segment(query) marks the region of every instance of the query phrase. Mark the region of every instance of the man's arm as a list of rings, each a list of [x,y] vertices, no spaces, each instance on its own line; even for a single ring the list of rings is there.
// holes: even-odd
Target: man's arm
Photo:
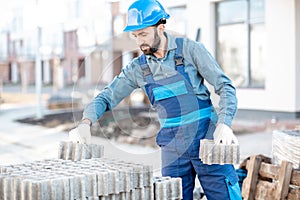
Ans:
[[[122,70],[122,71],[119,75],[115,77],[113,81],[108,85],[94,98],[92,102],[87,105],[86,106],[83,113],[83,118],[81,119],[87,119],[91,121],[93,123],[99,119],[100,118],[101,118],[104,113],[105,112],[111,110],[116,106],[126,97],[131,94],[132,91],[138,87],[135,81],[134,74],[131,69],[130,71],[126,70]]]
[[[91,137],[90,128],[93,122],[97,121],[102,116],[105,111],[111,110],[123,99],[130,94],[133,90],[137,88],[137,84],[133,81],[135,77],[131,71],[122,70],[122,72],[107,86],[94,98],[92,102],[87,105],[84,110],[82,120],[77,127],[69,132],[69,137],[71,141],[75,142],[86,143],[90,143]]]
[[[236,90],[228,76],[226,75],[216,61],[212,56],[201,43],[191,43],[191,48],[189,52],[192,54],[192,58],[199,72],[204,79],[210,84],[214,87],[215,93],[220,96],[219,107],[218,123],[223,123],[230,127],[233,119],[235,115],[237,109],[237,105]]]
[[[212,56],[201,43],[192,43],[192,51],[190,51],[193,59],[197,67],[199,72],[204,79],[214,87],[215,93],[220,96],[219,105],[220,110],[219,112],[217,126],[213,134],[215,143],[229,144],[233,143],[238,144],[238,141],[233,132],[231,128],[232,121],[235,115],[237,108],[237,103],[236,92],[235,88],[232,84],[232,81],[225,74],[214,58]]]

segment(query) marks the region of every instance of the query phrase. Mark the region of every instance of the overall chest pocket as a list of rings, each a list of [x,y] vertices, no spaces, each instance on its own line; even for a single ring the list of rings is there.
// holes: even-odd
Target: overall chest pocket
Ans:
[[[166,99],[173,97],[174,97],[189,93],[188,92],[186,86],[185,81],[181,80],[183,81],[180,81],[164,85],[161,85],[152,89],[153,94],[155,101],[158,101]]]

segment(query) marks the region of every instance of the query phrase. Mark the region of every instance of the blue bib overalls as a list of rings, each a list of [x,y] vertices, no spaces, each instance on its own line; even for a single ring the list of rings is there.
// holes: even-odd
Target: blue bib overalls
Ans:
[[[199,151],[200,139],[207,138],[212,139],[212,133],[215,127],[213,119],[215,115],[214,109],[210,100],[201,100],[195,95],[187,74],[184,70],[184,66],[182,52],[182,48],[183,42],[181,37],[176,39],[177,48],[175,54],[175,68],[178,73],[175,75],[164,79],[154,80],[150,69],[148,65],[144,54],[139,57],[140,64],[146,83],[145,90],[150,101],[153,107],[157,109],[161,128],[156,138],[157,144],[161,147],[162,165],[162,176],[182,177],[183,197],[184,200],[192,200],[196,174],[197,175],[207,198],[210,200],[241,199],[239,192],[238,179],[233,165],[209,165],[203,164],[199,157]]]

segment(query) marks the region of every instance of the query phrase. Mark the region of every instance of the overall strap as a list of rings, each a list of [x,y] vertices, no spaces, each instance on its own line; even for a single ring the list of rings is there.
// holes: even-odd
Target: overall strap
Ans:
[[[142,55],[140,55],[138,59],[139,59],[139,63],[143,73],[144,78],[147,83],[152,83],[154,82],[153,75],[147,62],[146,57],[143,53]]]
[[[177,47],[175,51],[175,57],[174,55],[175,64],[175,68],[178,72],[184,76],[189,83],[191,83],[187,73],[185,72],[184,67],[184,60],[182,50],[183,52],[183,38],[176,38],[176,41],[175,39],[177,46]]]

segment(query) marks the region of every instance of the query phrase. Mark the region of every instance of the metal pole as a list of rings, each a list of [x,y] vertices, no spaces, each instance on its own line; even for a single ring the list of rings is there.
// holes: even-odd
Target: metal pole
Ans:
[[[41,27],[38,26],[37,29],[37,46],[36,50],[35,69],[35,88],[36,92],[37,104],[36,109],[37,107],[36,113],[36,117],[38,118],[42,118],[43,114],[42,113],[42,82],[41,57],[40,49],[41,43]]]

